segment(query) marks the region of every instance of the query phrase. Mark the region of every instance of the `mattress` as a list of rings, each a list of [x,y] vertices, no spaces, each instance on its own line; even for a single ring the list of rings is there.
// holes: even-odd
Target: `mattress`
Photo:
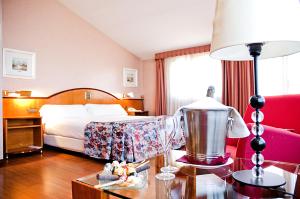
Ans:
[[[45,134],[48,135],[52,135],[70,138],[81,140],[84,140],[84,130],[87,124],[91,122],[110,122],[121,121],[142,120],[146,120],[152,118],[154,118],[150,116],[92,116],[88,117],[75,117],[57,118],[53,118],[46,120],[48,121],[43,121],[45,124]]]
[[[48,145],[58,147],[64,149],[73,151],[83,153],[84,151],[84,140],[72,138],[60,136],[54,135],[50,135],[44,134],[44,143]]]

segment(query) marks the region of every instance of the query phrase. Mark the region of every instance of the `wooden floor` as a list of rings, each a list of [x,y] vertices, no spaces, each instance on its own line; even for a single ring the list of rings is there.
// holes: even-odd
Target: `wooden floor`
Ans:
[[[72,199],[71,190],[71,180],[102,170],[104,162],[102,161],[87,158],[78,154],[64,152],[51,149],[45,149],[43,155],[38,153],[19,157],[13,157],[8,160],[5,160],[0,163],[0,199]]]

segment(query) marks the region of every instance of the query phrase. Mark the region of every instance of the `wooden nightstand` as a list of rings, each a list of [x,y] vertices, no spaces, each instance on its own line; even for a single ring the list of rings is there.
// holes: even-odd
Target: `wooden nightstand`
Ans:
[[[134,116],[148,116],[149,115],[149,111],[129,111],[128,114]]]
[[[31,152],[36,151],[40,151],[42,154],[43,140],[43,133],[42,122],[41,117],[3,117],[4,149],[6,159],[8,159],[9,154],[15,154]]]

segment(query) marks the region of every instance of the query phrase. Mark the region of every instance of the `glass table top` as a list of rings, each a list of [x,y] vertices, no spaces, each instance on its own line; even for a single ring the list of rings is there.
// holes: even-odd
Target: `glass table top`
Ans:
[[[253,165],[250,160],[237,158],[233,160],[231,164],[227,164],[219,167],[199,166],[195,167],[184,163],[176,162],[185,152],[174,150],[171,153],[171,159],[172,165],[180,168],[174,180],[164,181],[156,179],[155,176],[163,165],[163,156],[158,156],[150,160],[151,167],[148,171],[148,181],[142,189],[124,189],[116,190],[114,189],[102,190],[106,193],[121,198],[141,198],[145,199],[150,198],[215,198],[246,198],[253,197],[284,198],[292,198],[292,196],[284,193],[284,192],[291,193],[299,197],[300,195],[300,176],[299,165],[295,164],[272,161],[265,161],[263,165],[264,169],[267,171],[275,173],[284,177],[286,181],[285,185],[276,189],[271,189],[259,188],[251,186],[242,185],[234,181],[231,176],[232,172],[240,170],[251,169]],[[96,177],[97,173],[96,173],[77,179],[77,180],[90,186],[94,186],[100,183]]]

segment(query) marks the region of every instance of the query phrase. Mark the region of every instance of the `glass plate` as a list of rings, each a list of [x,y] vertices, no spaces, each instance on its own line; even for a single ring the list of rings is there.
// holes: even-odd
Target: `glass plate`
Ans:
[[[146,170],[141,172],[139,172],[137,177],[141,179],[140,180],[139,183],[127,186],[123,186],[117,185],[119,184],[103,187],[101,188],[105,190],[110,190],[115,189],[113,190],[122,189],[140,189],[144,188],[148,181],[148,171]],[[102,184],[107,183],[112,181],[106,180],[107,181],[99,180],[99,184]]]

